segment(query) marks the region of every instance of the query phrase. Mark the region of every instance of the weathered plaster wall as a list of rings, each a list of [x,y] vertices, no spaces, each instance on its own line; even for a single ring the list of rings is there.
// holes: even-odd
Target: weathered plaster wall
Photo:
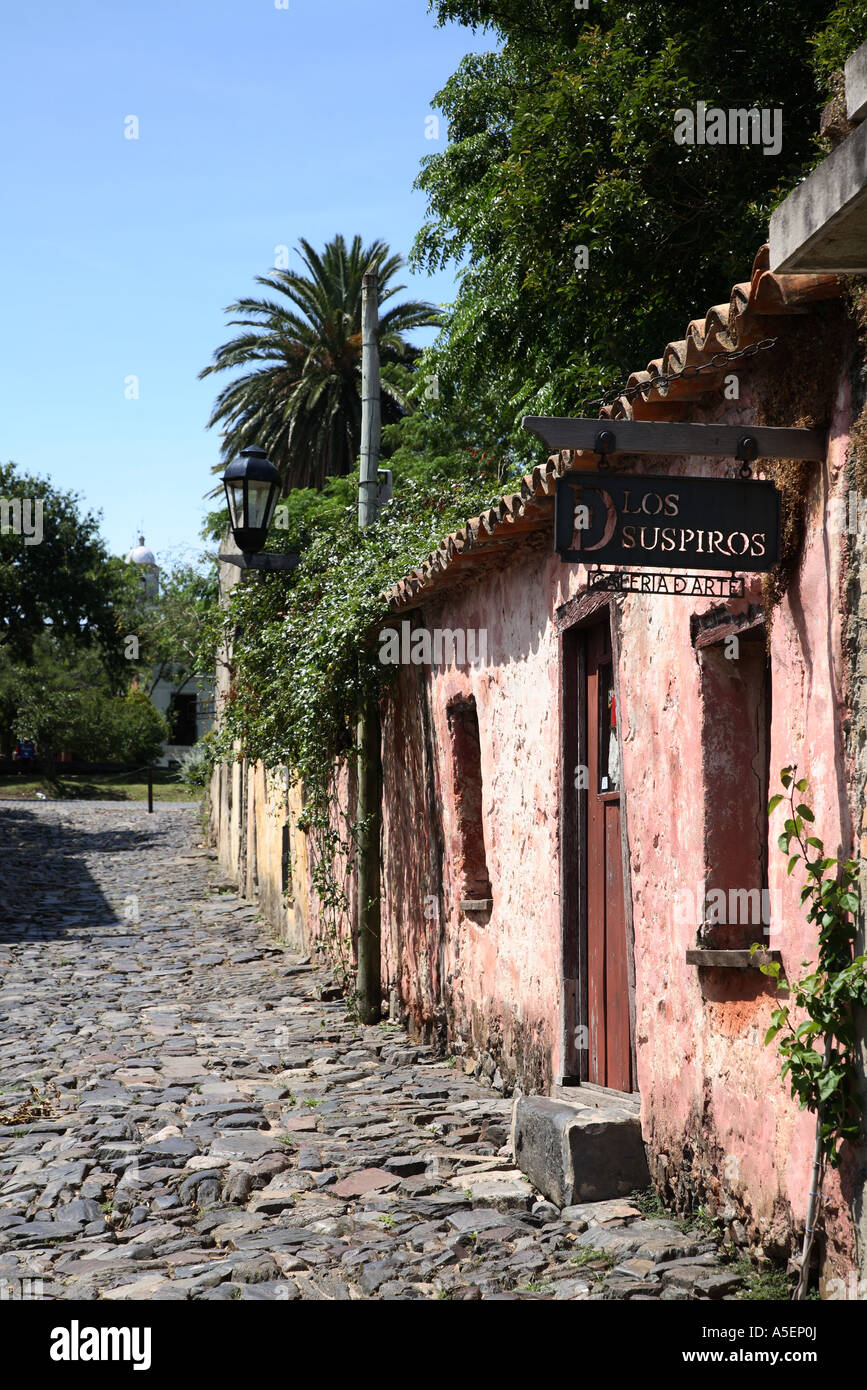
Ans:
[[[425,607],[424,622],[429,629],[487,629],[487,666],[404,668],[389,704],[384,742],[385,904],[387,958],[416,1025],[447,1022],[449,1038],[482,1055],[491,1074],[499,1066],[503,1086],[519,1079],[526,1090],[547,1088],[557,1067],[559,979],[558,834],[559,797],[558,646],[548,619],[557,566],[545,548],[523,549],[520,562],[481,576],[473,586]],[[494,902],[490,913],[461,910],[462,889],[457,872],[460,846],[448,710],[451,701],[474,697],[480,733],[483,837]]]
[[[428,628],[487,628],[490,665],[486,670],[403,671],[392,705],[385,769],[388,958],[414,1020],[436,1019],[442,998],[450,1047],[458,1043],[499,1066],[503,1082],[543,1090],[559,1066],[560,921],[557,897],[560,796],[557,638],[551,622],[555,609],[584,585],[584,573],[525,547],[496,572],[480,570],[469,583],[423,605]],[[737,788],[721,761],[738,754],[720,739],[701,664],[720,658],[693,648],[689,619],[716,606],[710,601],[627,597],[616,601],[620,652],[620,702],[636,964],[636,1034],[643,1123],[658,1180],[683,1206],[704,1201],[727,1217],[739,1239],[761,1241],[770,1254],[789,1252],[804,1222],[815,1121],[798,1111],[779,1076],[780,1058],[762,1043],[776,999],[772,986],[758,972],[699,968],[686,964],[686,950],[697,945],[699,921],[675,914],[676,893],[687,889],[700,904],[707,890],[735,885],[730,862],[722,885],[707,866],[708,819],[730,810],[737,824]],[[794,761],[808,778],[819,830],[832,852],[851,853],[854,817],[844,741],[848,680],[842,652],[846,575],[844,544],[825,525],[829,503],[847,496],[843,472],[852,411],[844,371],[834,400],[827,465],[813,467],[805,502],[804,540],[793,582],[773,616],[769,641],[772,677],[771,790],[776,790],[780,768]],[[494,905],[488,921],[460,911],[455,874],[457,836],[446,711],[450,699],[473,694],[481,731],[484,834]],[[799,903],[800,879],[787,873],[773,834],[770,847],[771,944],[793,975],[816,951]],[[846,1157],[841,1178],[827,1177],[824,1214],[830,1269],[847,1266],[852,1246]],[[694,417],[746,423],[773,405],[773,378],[735,405]],[[665,472],[727,476],[730,461],[692,459],[664,464]],[[424,902],[436,893],[430,863],[441,858],[440,922],[424,919]],[[431,782],[440,812],[441,845],[432,844],[424,785]],[[419,753],[427,708],[433,775]],[[755,646],[730,678],[736,684],[756,662]],[[635,460],[632,472],[663,472],[659,461]],[[759,579],[741,606],[762,601]],[[722,792],[736,799],[731,808],[719,803]]]
[[[307,837],[296,827],[301,811],[300,790],[287,787],[285,770],[267,774],[261,764],[249,765],[242,761],[215,767],[209,790],[211,843],[216,846],[220,865],[242,895],[256,901],[278,938],[303,951],[309,948],[309,873]],[[284,865],[284,825],[288,831],[288,857]]]
[[[846,508],[847,529],[841,538],[847,559],[847,601],[848,623],[845,639],[850,687],[851,719],[845,728],[847,753],[852,775],[852,802],[855,812],[856,843],[860,862],[860,886],[861,908],[855,947],[857,954],[867,954],[867,648],[863,636],[867,622],[867,291],[862,284],[859,299],[862,350],[853,363],[850,378],[855,422],[844,475],[850,503]],[[844,1177],[851,1192],[855,1216],[861,1293],[867,1288],[867,1141],[863,1141]],[[858,1011],[860,1090],[865,1115],[867,1111],[867,1010]]]
[[[715,711],[702,708],[701,663],[709,658],[693,650],[689,635],[689,604],[661,598],[646,605],[630,597],[620,608],[620,679],[625,782],[630,829],[630,864],[635,928],[638,1079],[644,1128],[658,1181],[681,1203],[700,1197],[743,1223],[775,1255],[789,1248],[793,1223],[803,1225],[814,1132],[813,1118],[797,1111],[780,1076],[777,1052],[762,1043],[776,999],[769,983],[755,973],[686,965],[685,950],[697,944],[696,923],[677,919],[672,896],[688,889],[697,897],[715,885],[706,879],[703,846],[707,818],[725,811],[715,800],[731,779],[714,776],[714,760],[727,757],[726,747],[702,750]],[[845,676],[840,641],[844,575],[842,547],[830,538],[824,519],[829,499],[840,494],[850,406],[844,381],[837,398],[827,467],[815,469],[806,500],[805,540],[796,578],[773,617],[770,639],[772,682],[771,791],[779,789],[779,769],[792,762],[808,777],[818,830],[831,852],[851,851],[852,827],[842,735]],[[799,903],[800,876],[790,877],[772,834],[768,881],[773,906],[770,947],[780,950],[785,970],[796,977],[802,958],[815,959],[815,946]],[[832,1259],[845,1263],[851,1248],[851,1227],[835,1176],[827,1181],[825,1219]],[[711,472],[720,465],[691,460],[690,472]]]

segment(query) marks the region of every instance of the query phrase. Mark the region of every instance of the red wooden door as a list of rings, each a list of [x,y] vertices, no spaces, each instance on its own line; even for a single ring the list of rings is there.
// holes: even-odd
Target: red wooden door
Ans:
[[[627,1093],[633,1090],[631,1059],[626,931],[621,842],[621,780],[616,700],[608,621],[590,629],[587,634],[585,690],[588,783],[586,828],[587,878],[586,922],[587,934],[587,1017],[589,1038],[588,1081]]]

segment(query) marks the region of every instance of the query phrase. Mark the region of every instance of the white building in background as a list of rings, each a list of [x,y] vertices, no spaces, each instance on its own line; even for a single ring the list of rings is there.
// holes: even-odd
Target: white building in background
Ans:
[[[178,671],[178,679],[162,676],[150,692],[151,703],[168,719],[173,739],[164,745],[156,765],[165,767],[179,763],[192,747],[212,726],[214,717],[214,695],[212,683],[203,676],[191,676],[185,680]],[[143,537],[139,535],[138,544],[127,554],[127,560],[139,567],[143,585],[149,599],[157,599],[160,588],[160,567]]]

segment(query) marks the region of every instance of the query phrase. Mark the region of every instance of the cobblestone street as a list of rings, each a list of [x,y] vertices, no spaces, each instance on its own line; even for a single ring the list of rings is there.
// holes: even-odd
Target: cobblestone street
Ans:
[[[397,1027],[355,1027],[325,970],[279,946],[251,907],[222,882],[192,807],[160,805],[153,816],[131,803],[5,803],[0,806],[0,981],[0,1275],[4,1297],[135,1299],[723,1298],[733,1296],[740,1282],[704,1230],[645,1215],[624,1200],[558,1210],[540,1199],[514,1165],[508,1144],[512,1101],[464,1073],[462,1064],[410,1043]]]

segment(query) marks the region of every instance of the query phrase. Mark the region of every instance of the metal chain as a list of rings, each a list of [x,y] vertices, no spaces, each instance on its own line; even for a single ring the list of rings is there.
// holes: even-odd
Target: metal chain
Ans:
[[[766,338],[759,342],[729,353],[719,352],[706,363],[696,366],[687,366],[677,373],[665,374],[659,373],[645,381],[630,387],[614,388],[598,398],[581,401],[580,406],[582,416],[586,408],[595,406],[602,407],[622,397],[630,400],[639,394],[649,390],[682,379],[689,379],[711,371],[719,371],[726,365],[737,360],[751,357],[760,352],[774,347],[779,340],[775,338]]]

